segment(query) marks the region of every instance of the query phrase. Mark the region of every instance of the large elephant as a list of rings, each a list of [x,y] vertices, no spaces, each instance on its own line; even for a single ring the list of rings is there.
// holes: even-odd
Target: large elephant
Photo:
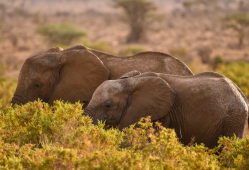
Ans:
[[[33,101],[39,98],[48,103],[53,105],[53,101],[61,99],[73,103],[78,101],[83,102],[87,105],[91,98],[93,93],[100,84],[105,80],[118,78],[125,73],[135,69],[142,72],[151,71],[185,76],[193,74],[186,65],[177,59],[166,54],[155,52],[144,52],[128,57],[117,57],[98,51],[81,46],[77,46],[64,50],[62,48],[56,47],[38,55],[26,59],[18,77],[18,83],[16,91],[11,103],[24,104],[30,101]]]
[[[157,73],[146,73],[132,77],[106,81],[96,89],[89,104],[85,109],[83,115],[87,115],[93,117],[93,124],[97,125],[99,121],[106,121],[106,125],[119,126],[120,130],[128,126],[133,124],[143,117],[151,116],[152,121],[160,121],[164,127],[170,128],[174,128],[181,142],[186,145],[190,142],[194,136],[196,143],[203,143],[210,148],[216,147],[219,136],[226,136],[231,137],[235,134],[238,137],[243,138],[245,128],[248,116],[248,102],[245,96],[235,84],[227,78],[217,73],[211,72],[206,72],[190,76],[182,76]]]

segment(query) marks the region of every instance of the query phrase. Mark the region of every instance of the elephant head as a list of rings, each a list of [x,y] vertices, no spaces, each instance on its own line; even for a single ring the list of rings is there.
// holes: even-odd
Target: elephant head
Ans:
[[[167,82],[162,79],[158,77],[149,76],[145,77],[139,77],[124,78],[127,76],[137,75],[137,72],[132,72],[120,77],[123,79],[114,80],[110,80],[106,81],[99,86],[94,93],[92,99],[83,114],[93,117],[93,124],[97,125],[98,121],[106,121],[106,125],[117,126],[118,124],[120,130],[139,121],[140,118],[150,116],[152,120],[157,120],[165,116],[169,111],[174,102],[175,98],[175,94]]]
[[[53,105],[53,101],[61,99],[65,101],[73,102],[82,101],[80,102],[90,101],[91,98],[94,91],[103,81],[107,80],[109,75],[109,71],[105,67],[101,61],[92,53],[86,49],[73,49],[63,50],[57,47],[58,48],[53,48],[39,55],[28,58],[23,65],[18,78],[18,84],[13,98],[12,99],[12,103],[23,104],[27,103],[27,102],[36,100],[39,98],[48,103]]]

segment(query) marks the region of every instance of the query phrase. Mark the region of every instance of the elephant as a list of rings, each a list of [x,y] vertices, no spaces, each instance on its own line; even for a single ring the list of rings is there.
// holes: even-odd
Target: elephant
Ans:
[[[175,129],[177,136],[184,145],[190,144],[192,137],[197,144],[204,143],[207,147],[212,148],[217,146],[218,137],[225,136],[231,137],[235,134],[238,138],[243,138],[245,128],[248,117],[248,109],[249,105],[247,99],[241,91],[231,80],[220,74],[213,72],[206,72],[188,76],[173,75],[160,73],[147,72],[142,74],[138,73],[133,77],[122,77],[116,80],[108,80],[102,83],[95,91],[90,102],[83,112],[82,116],[90,116],[93,120],[93,124],[97,125],[99,121],[105,122],[105,126],[110,126],[117,127],[121,130],[137,122],[143,117],[151,116],[152,122],[159,121],[165,127]]]
[[[142,72],[153,71],[186,76],[187,75],[193,75],[188,66],[179,60],[166,54],[157,52],[145,52],[139,53],[133,56],[121,57],[114,56],[109,54],[88,48],[84,46],[79,45],[64,50],[59,47],[52,48],[47,51],[26,59],[19,73],[17,87],[11,102],[14,104],[25,104],[28,102],[36,100],[39,98],[43,101],[51,105],[52,105],[54,100],[60,100],[73,103],[80,101],[86,107],[90,100],[93,93],[100,84],[106,80],[111,79],[116,79],[125,73],[133,70],[133,68]]]

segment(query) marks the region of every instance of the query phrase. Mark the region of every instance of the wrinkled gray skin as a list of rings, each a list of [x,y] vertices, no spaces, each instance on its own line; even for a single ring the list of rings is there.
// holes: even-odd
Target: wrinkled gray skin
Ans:
[[[11,103],[24,104],[28,102],[36,100],[39,98],[52,105],[54,100],[62,100],[74,103],[79,101],[84,102],[86,106],[90,100],[93,93],[100,84],[106,80],[118,78],[124,74],[135,69],[144,72],[150,71],[178,75],[192,75],[192,73],[186,65],[180,61],[164,53],[152,52],[144,52],[128,57],[117,57],[98,51],[87,48],[83,46],[77,46],[64,50],[62,48],[56,47],[38,55],[28,58],[23,65],[18,78],[18,84],[13,98]]]
[[[248,102],[243,94],[237,86],[229,79],[217,73],[209,72],[199,74],[191,76],[179,76],[155,73],[146,73],[139,75],[137,71],[137,76],[133,77],[106,81],[99,86],[94,93],[92,99],[89,104],[85,109],[83,115],[92,116],[94,125],[98,125],[98,120],[102,121],[106,121],[106,125],[119,126],[120,130],[128,126],[133,124],[143,117],[151,116],[152,121],[159,121],[167,128],[174,128],[180,141],[186,145],[191,142],[191,138],[195,138],[195,143],[203,143],[210,148],[216,147],[219,136],[226,136],[231,137],[235,134],[238,138],[243,138],[244,131],[248,117]]]

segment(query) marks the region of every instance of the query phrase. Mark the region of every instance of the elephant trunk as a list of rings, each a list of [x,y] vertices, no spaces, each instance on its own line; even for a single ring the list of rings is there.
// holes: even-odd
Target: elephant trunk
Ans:
[[[98,125],[99,120],[100,121],[104,122],[106,120],[106,116],[105,115],[100,113],[101,112],[95,111],[94,112],[90,109],[92,108],[86,107],[84,110],[83,114],[81,115],[83,116],[87,116],[91,117],[93,121],[92,124],[94,125]]]
[[[92,111],[90,109],[86,108],[85,108],[83,113],[82,116],[87,116],[91,117],[92,113]]]
[[[20,87],[18,89],[18,86],[15,92],[11,102],[13,105],[15,104],[22,105],[20,104],[25,104],[25,99],[24,94]]]
[[[12,104],[14,105],[15,104],[19,105],[24,104],[24,101],[22,96],[20,95],[15,94],[11,101]]]

